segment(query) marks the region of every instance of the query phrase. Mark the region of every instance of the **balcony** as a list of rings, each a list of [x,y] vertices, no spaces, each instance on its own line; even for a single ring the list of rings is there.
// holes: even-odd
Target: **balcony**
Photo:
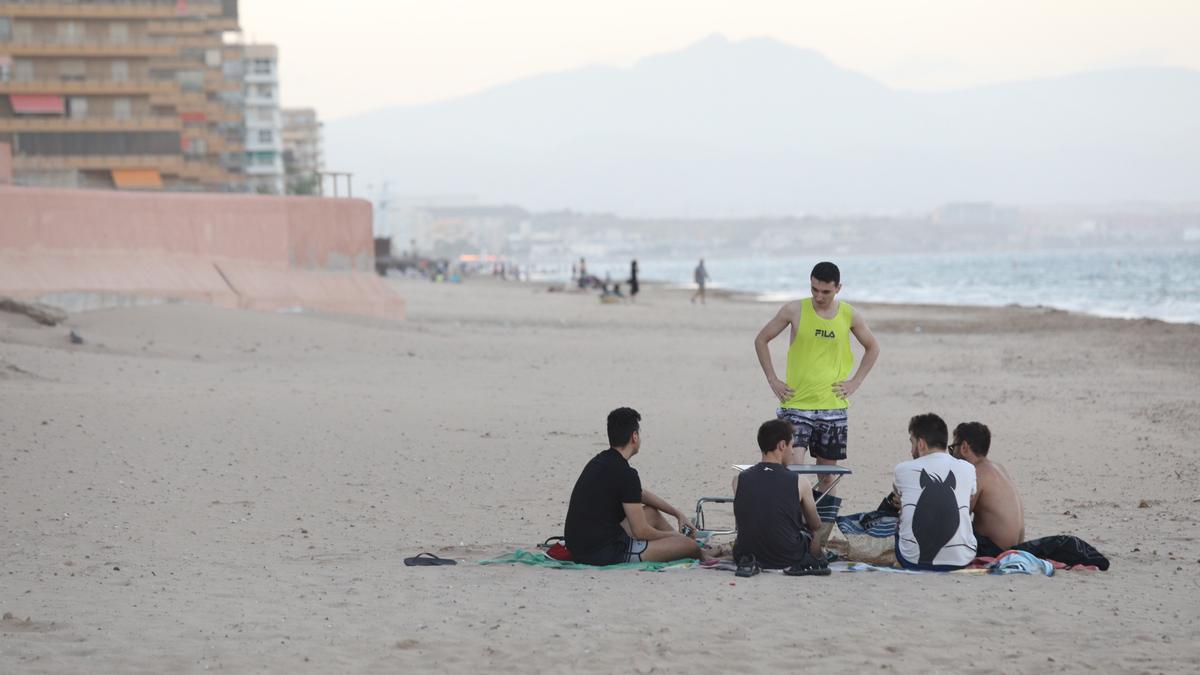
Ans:
[[[183,126],[177,117],[137,117],[129,119],[101,118],[29,117],[18,117],[14,118],[0,118],[0,133],[25,132],[83,132],[106,131],[179,131]]]
[[[96,170],[127,169],[141,169],[145,168],[156,169],[164,173],[174,173],[184,166],[183,158],[179,155],[93,155],[37,156],[33,157],[17,155],[12,158],[13,168],[18,171],[25,170],[77,169]]]
[[[276,175],[282,175],[284,171],[281,160],[269,165],[251,164],[246,164],[243,170],[245,174],[253,176]]]
[[[170,93],[178,90],[178,86],[173,81],[135,80],[124,81],[108,80],[84,80],[78,81],[56,80],[36,80],[32,81],[0,81],[0,94],[155,94]]]
[[[220,49],[224,46],[224,42],[219,34],[203,34],[205,35],[181,36],[172,38],[172,44],[182,48]]]
[[[226,77],[222,70],[209,69],[204,72],[204,86],[207,91],[240,91],[243,86],[242,82],[238,79]]]
[[[149,34],[156,35],[168,35],[172,36],[195,35],[201,35],[209,29],[208,22],[171,20],[173,21],[151,21],[146,24],[146,30]]]
[[[176,53],[177,49],[173,44],[164,42],[137,41],[123,42],[70,42],[48,41],[13,41],[5,44],[4,49],[8,55],[16,57],[43,56],[88,57],[133,57],[168,56]],[[0,8],[0,16],[4,12]]]
[[[202,160],[183,160],[179,168],[174,172],[181,177],[196,180],[207,183],[225,183],[237,180],[234,175],[224,168],[214,159],[206,159]]]
[[[173,81],[163,81],[172,85],[175,88],[169,91],[152,93],[150,97],[150,104],[155,105],[185,106],[198,107],[203,107],[208,101],[207,95],[202,92],[190,92],[180,91],[177,84]]]
[[[188,11],[182,15],[178,12],[176,3],[166,3],[148,4],[144,3],[62,2],[0,2],[0,15],[25,18],[106,19],[177,19],[183,16],[205,16],[220,19],[223,12],[220,1],[192,0],[187,3]]]
[[[247,91],[242,104],[247,108],[252,107],[262,107],[276,109],[279,107],[279,101],[273,96],[264,96],[254,93],[252,89]]]

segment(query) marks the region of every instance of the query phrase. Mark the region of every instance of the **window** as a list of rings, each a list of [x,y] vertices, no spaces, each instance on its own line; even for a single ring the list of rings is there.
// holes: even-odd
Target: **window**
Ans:
[[[5,16],[0,18],[0,41],[9,41],[12,36],[12,21],[10,17]]]
[[[207,144],[206,139],[198,138],[187,139],[185,154],[189,156],[202,156],[207,154]]]
[[[222,62],[220,49],[210,49],[205,52],[205,62],[206,66],[215,68],[216,67],[221,66]]]
[[[252,70],[253,74],[268,75],[273,72],[272,61],[268,59],[254,59],[252,65]]]
[[[204,89],[204,75],[203,71],[179,71],[177,74],[177,80],[184,91],[200,91]]]
[[[254,114],[253,116],[256,122],[274,122],[274,116],[272,108],[259,107],[253,108]]]
[[[58,22],[57,29],[58,37],[60,42],[69,43],[75,43],[82,42],[84,38],[84,33],[83,24],[78,21],[67,20]]]
[[[14,72],[14,80],[18,82],[28,82],[34,80],[34,62],[28,59],[16,59],[13,64]]]
[[[131,99],[122,97],[113,99],[113,116],[115,119],[126,120],[132,118],[132,108]]]
[[[128,24],[124,22],[111,22],[109,25],[109,41],[115,43],[127,43],[129,40],[129,35]]]
[[[59,62],[59,71],[60,79],[66,81],[81,81],[86,79],[86,63],[81,59],[64,59]]]
[[[21,154],[36,156],[142,154],[175,155],[180,152],[181,144],[179,132],[72,132],[30,133],[21,133]]]
[[[270,130],[258,130],[257,135],[258,141],[262,143],[271,143],[273,140],[273,132]]]
[[[16,42],[28,42],[33,40],[33,24],[28,21],[14,21],[12,23],[12,40]]]
[[[111,62],[111,78],[113,81],[122,82],[128,81],[129,77],[129,63],[124,60],[115,60]]]
[[[68,100],[68,113],[71,118],[83,118],[87,117],[88,110],[87,99],[84,97],[70,97]]]
[[[257,96],[270,99],[274,96],[274,88],[270,85],[259,84],[255,86],[254,92]]]

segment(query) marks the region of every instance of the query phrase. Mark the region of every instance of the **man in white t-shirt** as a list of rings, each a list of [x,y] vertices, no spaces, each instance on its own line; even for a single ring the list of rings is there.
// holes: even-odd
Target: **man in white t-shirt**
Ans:
[[[937,415],[929,413],[912,417],[908,426],[913,460],[898,463],[894,471],[894,489],[900,504],[900,521],[896,543],[896,561],[908,569],[944,571],[963,568],[973,560],[976,554],[977,544],[972,527],[972,513],[976,498],[976,471],[970,463],[953,457],[947,452],[948,430],[946,423]]]

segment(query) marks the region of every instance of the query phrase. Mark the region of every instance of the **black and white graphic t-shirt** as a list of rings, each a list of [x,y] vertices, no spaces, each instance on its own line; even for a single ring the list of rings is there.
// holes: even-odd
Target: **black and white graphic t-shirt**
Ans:
[[[977,543],[973,533],[970,500],[976,489],[976,475],[974,467],[968,462],[954,458],[945,452],[934,452],[923,457],[900,463],[894,470],[894,487],[900,498],[901,508],[898,542],[899,553],[909,564],[963,567],[975,557]]]

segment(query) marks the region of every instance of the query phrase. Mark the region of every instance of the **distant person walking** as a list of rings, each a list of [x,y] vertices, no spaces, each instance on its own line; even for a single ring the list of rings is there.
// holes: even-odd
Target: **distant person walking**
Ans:
[[[630,285],[630,302],[635,302],[640,289],[638,275],[639,270],[637,260],[633,259],[631,263],[629,283]]]
[[[710,278],[707,272],[703,258],[701,258],[694,271],[694,280],[698,287],[696,293],[692,296],[691,301],[693,305],[698,297],[702,304],[706,304],[705,299],[706,283]]]
[[[585,258],[580,257],[578,271],[579,271],[578,280],[578,288],[586,288],[588,280],[588,273]]]

